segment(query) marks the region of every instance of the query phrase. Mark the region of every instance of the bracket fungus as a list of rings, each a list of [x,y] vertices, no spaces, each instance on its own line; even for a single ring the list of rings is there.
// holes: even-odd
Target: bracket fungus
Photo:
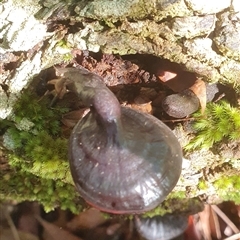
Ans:
[[[85,105],[90,107],[90,112],[79,121],[73,130],[69,142],[69,158],[71,173],[77,189],[83,198],[91,205],[103,211],[118,214],[136,214],[145,212],[154,208],[160,204],[172,190],[175,186],[180,176],[182,167],[182,153],[180,145],[177,139],[169,128],[158,119],[152,116],[126,107],[122,107],[115,96],[105,85],[101,77],[85,69],[69,68],[58,69],[69,90],[74,91]]]

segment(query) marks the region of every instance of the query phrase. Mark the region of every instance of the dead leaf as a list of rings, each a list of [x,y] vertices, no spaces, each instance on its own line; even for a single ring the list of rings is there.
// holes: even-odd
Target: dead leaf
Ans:
[[[120,223],[117,223],[110,225],[107,229],[106,231],[107,235],[111,235],[115,234],[115,233],[119,228],[120,230],[121,224]]]
[[[94,208],[91,208],[87,210],[83,212],[82,212],[71,220],[67,225],[68,229],[69,229],[72,231],[78,230],[81,229],[91,229],[97,227],[97,226],[102,224],[107,221],[107,220],[100,211]]]
[[[189,88],[198,98],[200,103],[201,109],[201,113],[203,113],[205,111],[206,107],[207,98],[206,89],[206,85],[204,81],[198,78],[195,82],[194,85],[193,85]]]
[[[61,122],[66,126],[69,127],[74,127],[79,120],[89,111],[89,108],[83,108],[81,109],[69,112],[63,115],[62,118]]]
[[[166,92],[164,91],[160,91],[157,96],[152,102],[152,106],[154,107],[161,108],[163,99],[166,97]]]
[[[177,70],[175,70],[159,69],[156,74],[160,81],[166,86],[175,92],[180,92],[187,89],[192,86],[195,82],[196,80],[196,76],[194,73],[185,71]]]
[[[1,229],[0,235],[0,239],[3,240],[14,240],[16,239],[11,229],[9,228],[7,229]],[[40,239],[36,236],[32,234],[20,231],[17,231],[18,235],[20,240],[38,240]]]
[[[35,216],[36,218],[43,227],[44,229],[44,240],[82,240],[82,239],[61,228],[51,223],[44,220],[38,216]]]
[[[141,87],[139,94],[141,96],[147,97],[148,99],[152,101],[153,100],[158,96],[158,92],[153,88]]]
[[[134,99],[134,103],[130,104],[127,104],[127,106],[129,106],[134,109],[137,110],[138,110],[145,113],[151,114],[152,112],[152,104],[151,106],[152,101],[150,101],[147,97],[141,96],[139,96]]]
[[[177,73],[169,71],[159,71],[158,73],[158,77],[161,81],[165,83],[166,82],[176,77],[177,75]]]

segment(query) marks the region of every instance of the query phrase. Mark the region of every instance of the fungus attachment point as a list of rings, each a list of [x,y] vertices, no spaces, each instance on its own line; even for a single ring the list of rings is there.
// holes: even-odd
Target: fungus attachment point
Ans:
[[[70,71],[75,73],[68,74],[67,69],[63,78],[71,79],[73,84],[72,89],[75,89],[81,99],[91,106],[90,112],[78,122],[71,135],[69,142],[69,157],[71,172],[76,186],[81,195],[88,203],[101,210],[107,212],[119,214],[128,213],[140,213],[145,212],[154,208],[163,201],[172,190],[178,181],[181,172],[182,158],[181,147],[171,130],[157,118],[126,107],[121,107],[115,97],[107,87],[102,83],[102,79],[98,76],[85,70],[71,68]]]

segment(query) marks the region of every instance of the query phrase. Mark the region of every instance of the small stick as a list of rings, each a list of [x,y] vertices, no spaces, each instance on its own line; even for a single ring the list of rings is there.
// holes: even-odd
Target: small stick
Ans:
[[[163,122],[174,122],[172,123],[176,122],[180,122],[192,120],[196,120],[196,118],[190,117],[188,118],[180,119],[166,120],[160,120]]]

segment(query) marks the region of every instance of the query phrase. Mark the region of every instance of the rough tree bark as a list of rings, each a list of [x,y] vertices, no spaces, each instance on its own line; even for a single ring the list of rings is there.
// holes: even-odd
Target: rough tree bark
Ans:
[[[0,2],[0,54],[1,66],[16,62],[17,68],[10,71],[6,69],[0,77],[0,117],[2,121],[10,117],[12,109],[23,89],[27,88],[34,76],[38,74],[41,70],[63,61],[65,54],[76,48],[76,49],[124,55],[129,54],[149,54],[178,63],[185,69],[196,73],[208,82],[219,82],[232,85],[235,90],[239,90],[240,82],[239,78],[240,72],[240,5],[237,0],[224,0],[217,3],[213,1],[183,0],[138,0],[130,1],[126,0],[60,1],[21,1],[10,0]],[[215,153],[205,150],[198,151],[187,154],[182,176],[175,191],[185,191],[188,197],[203,196],[210,203],[219,201],[218,190],[211,184],[223,176],[239,174],[239,146],[237,152],[225,155],[221,152]],[[61,21],[61,29],[49,32],[47,25],[51,22]],[[73,33],[68,31],[69,24],[78,26],[79,31]],[[198,185],[203,178],[208,183],[203,189],[199,189]],[[62,39],[66,44],[66,50],[58,44]],[[234,159],[235,165],[227,164]]]

